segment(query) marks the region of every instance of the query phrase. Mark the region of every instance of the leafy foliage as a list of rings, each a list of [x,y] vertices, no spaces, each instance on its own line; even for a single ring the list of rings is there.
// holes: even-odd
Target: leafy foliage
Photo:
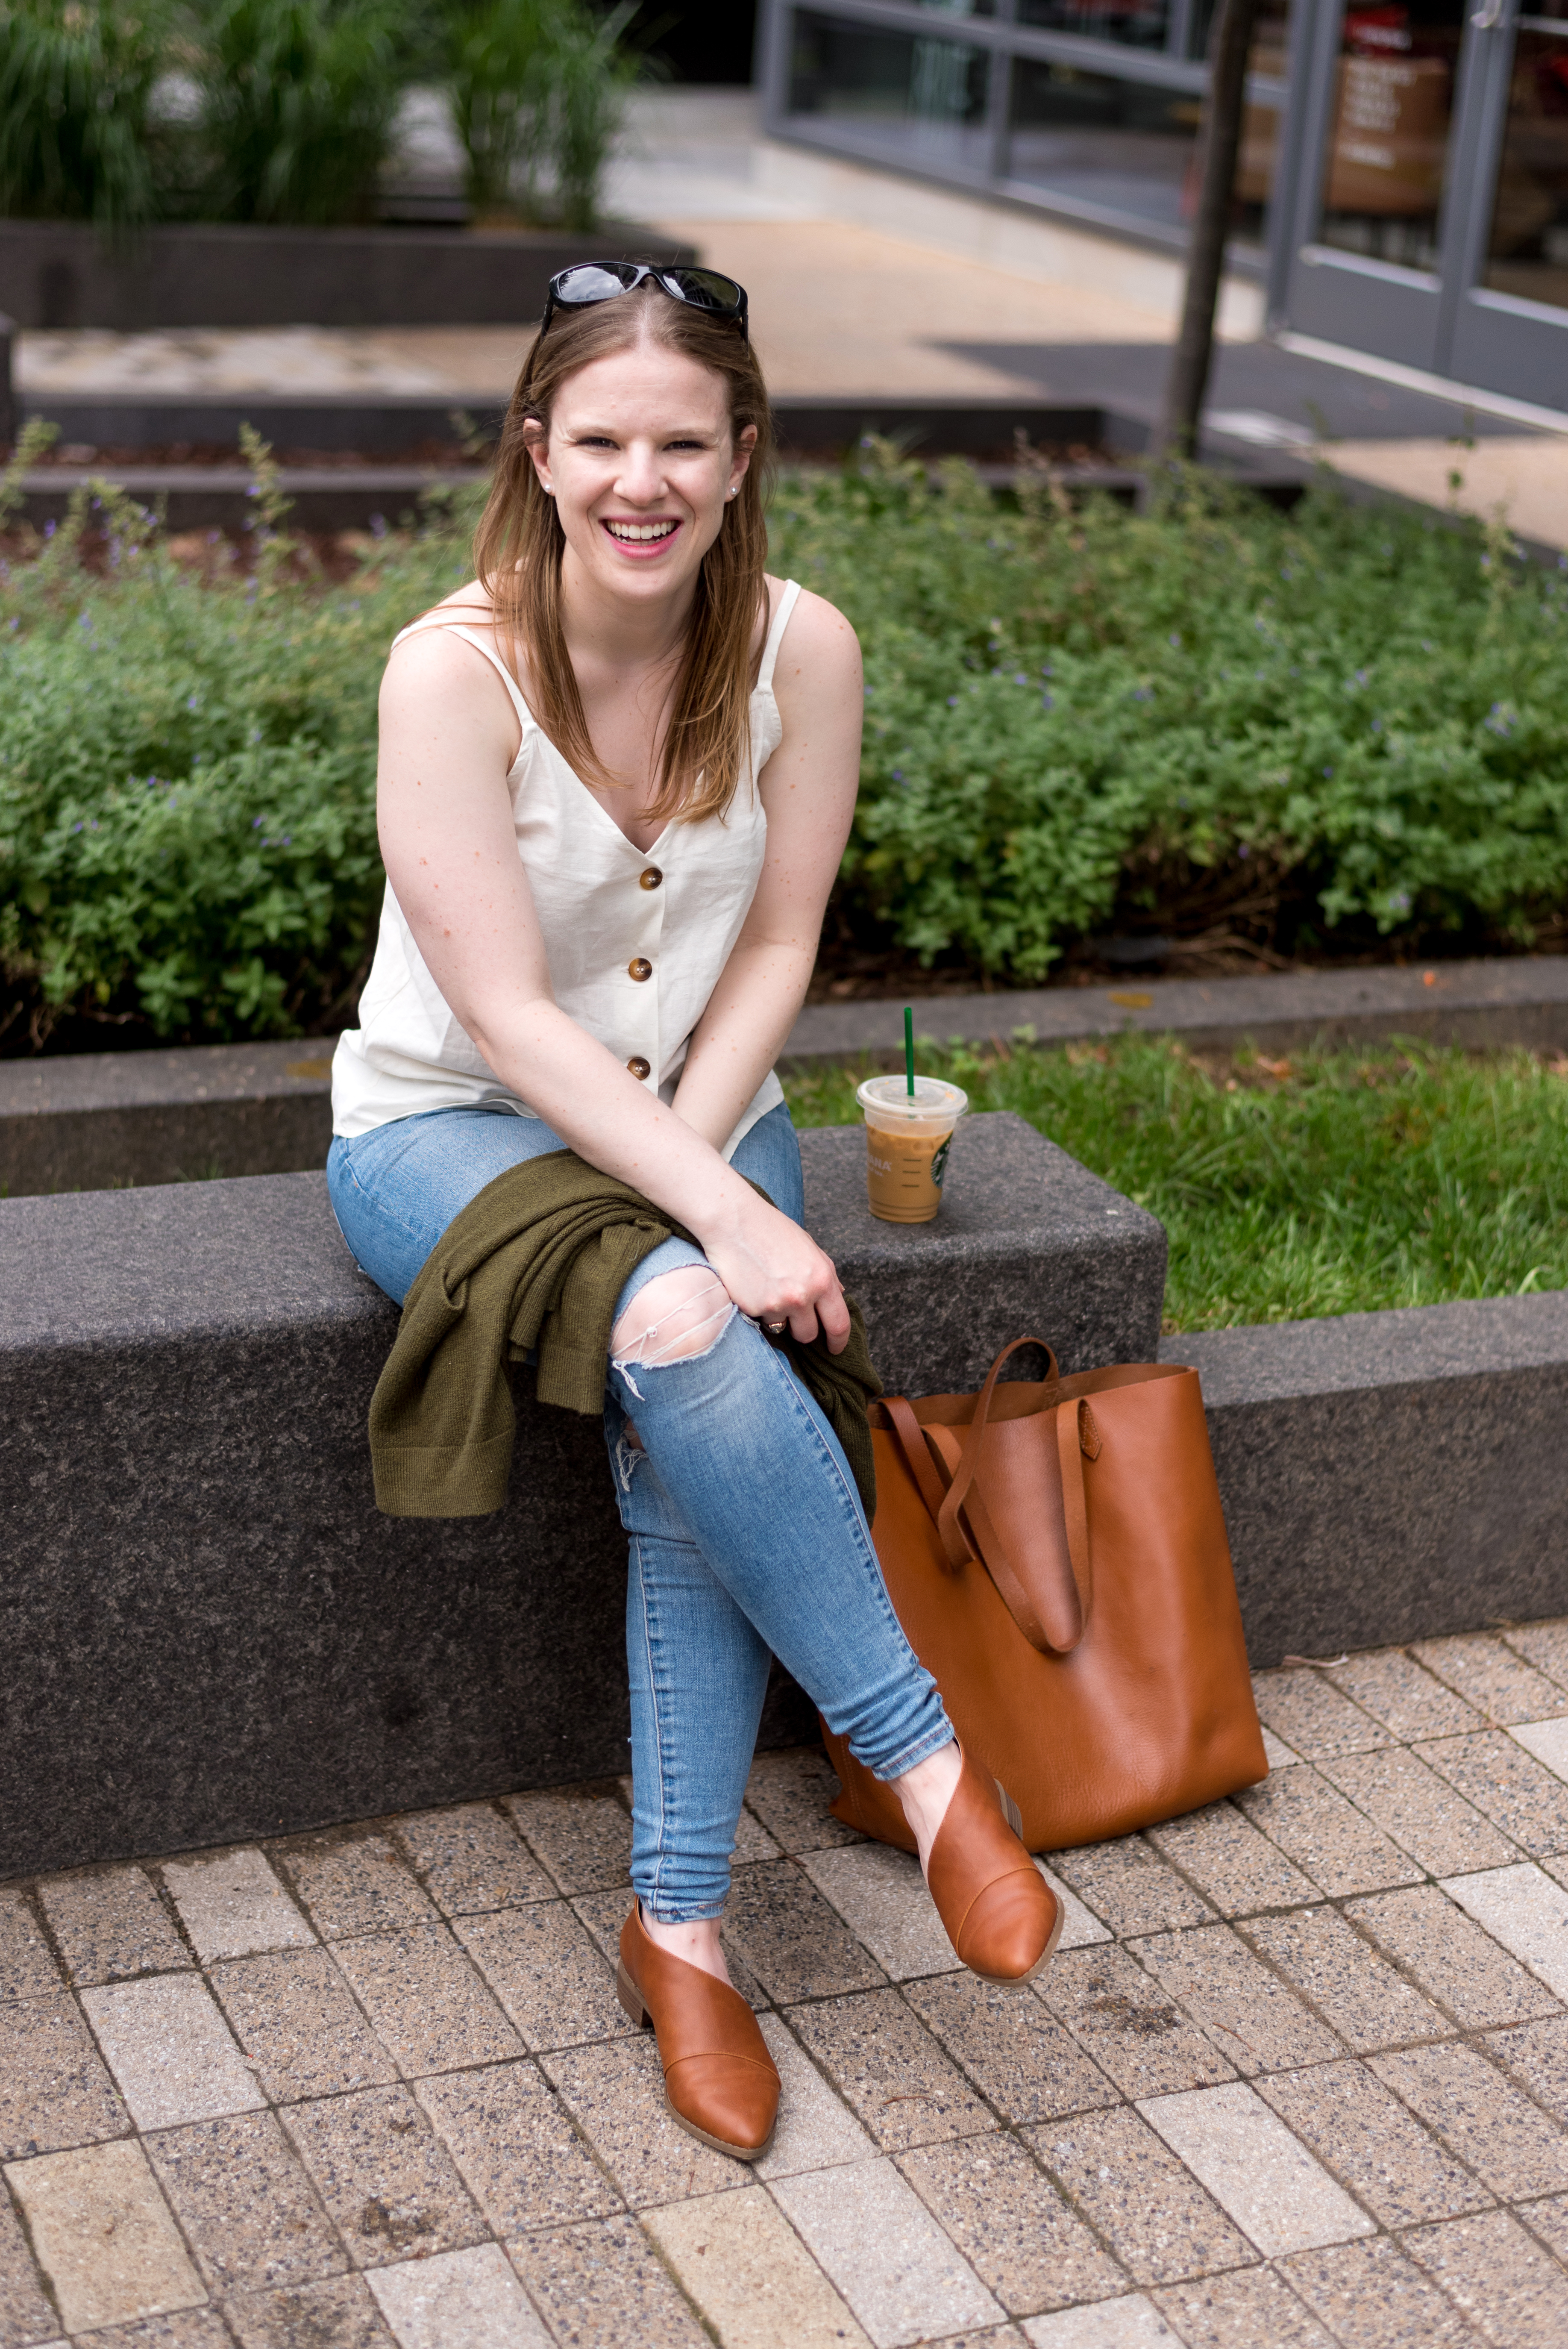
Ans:
[[[599,16],[581,0],[452,0],[448,17],[444,76],[457,132],[467,158],[469,200],[480,212],[512,206],[531,219],[549,208],[571,229],[591,229],[596,213],[599,183],[637,61],[620,47],[622,33],[635,9],[633,0]]]
[[[1406,939],[1450,926],[1529,937],[1568,881],[1568,579],[1518,568],[1499,538],[1315,493],[1290,518],[1226,500],[1197,484],[1165,513],[1063,512],[1044,494],[1009,512],[959,466],[934,489],[914,470],[879,460],[866,471],[787,479],[776,501],[774,568],[817,586],[849,611],[866,648],[868,723],[861,802],[845,861],[839,918],[856,934],[1026,981],[1110,916],[1156,917],[1175,901],[1305,905],[1324,935],[1348,924]],[[258,444],[257,554],[243,574],[204,586],[181,571],[125,499],[99,485],[38,556],[0,577],[0,955],[16,1018],[41,1028],[67,1007],[191,1036],[323,1030],[349,1015],[380,892],[373,816],[376,686],[394,632],[468,574],[464,513],[387,537],[350,590],[326,586],[278,534],[279,501]],[[100,576],[82,567],[79,541],[89,525],[109,540]]]
[[[0,215],[92,219],[108,234],[173,218],[322,225],[370,218],[404,92],[424,79],[444,88],[468,160],[470,199],[481,209],[506,208],[582,230],[593,226],[603,169],[640,57],[624,41],[635,0],[604,9],[583,0],[442,0],[424,10],[405,0],[0,0]],[[189,120],[174,75],[196,87],[195,119]]]
[[[964,1085],[975,1110],[1014,1110],[1162,1220],[1171,1238],[1165,1325],[1173,1331],[1303,1318],[1568,1287],[1568,1061],[1545,1063],[1522,1051],[1478,1057],[1413,1043],[1365,1053],[1201,1061],[1169,1040],[1139,1039],[1047,1053],[1021,1043],[985,1050],[923,1051],[921,1066]],[[855,1071],[786,1081],[797,1123],[856,1123]]]
[[[161,0],[132,0],[129,7],[109,0],[5,0],[0,6],[0,215],[90,219],[107,233],[134,229],[152,218],[157,207],[149,120],[153,88],[164,62],[170,19]]]
[[[404,78],[401,0],[205,0],[198,55],[201,93],[201,131],[211,162],[211,181],[202,215],[228,220],[325,224],[364,216],[374,197],[377,172],[387,150]]]
[[[371,562],[346,591],[292,577],[290,547],[274,531],[281,502],[266,463],[258,470],[259,545],[251,578],[204,588],[182,573],[123,492],[92,483],[40,555],[0,580],[0,951],[16,1017],[30,1011],[37,1033],[60,1007],[136,1020],[160,1036],[287,1035],[343,1022],[371,944],[382,883],[374,818],[377,688],[391,636],[468,574],[460,534],[446,529],[396,542],[387,563]],[[84,575],[78,548],[88,530],[108,532],[106,578]]]
[[[923,469],[885,460],[848,477],[789,481],[775,505],[773,564],[837,602],[860,629],[867,660],[866,742],[860,807],[844,871],[846,902],[923,959],[954,952],[987,971],[1023,981],[1044,975],[1069,941],[1109,919],[1161,916],[1176,903],[1265,913],[1294,895],[1320,936],[1350,921],[1375,932],[1440,932],[1477,922],[1528,938],[1568,883],[1568,581],[1523,573],[1505,538],[1315,493],[1286,518],[1193,477],[1164,512],[1140,517],[1100,501],[1077,514],[1036,489],[1009,514],[961,464],[933,486]]]

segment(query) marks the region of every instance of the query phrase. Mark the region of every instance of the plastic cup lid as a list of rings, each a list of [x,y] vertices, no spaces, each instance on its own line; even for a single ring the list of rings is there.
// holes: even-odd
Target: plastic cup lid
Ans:
[[[863,1109],[874,1107],[882,1116],[902,1114],[923,1121],[938,1114],[956,1119],[967,1110],[967,1094],[963,1089],[944,1081],[916,1076],[913,1099],[910,1099],[905,1075],[894,1073],[867,1079],[857,1088],[857,1101]]]

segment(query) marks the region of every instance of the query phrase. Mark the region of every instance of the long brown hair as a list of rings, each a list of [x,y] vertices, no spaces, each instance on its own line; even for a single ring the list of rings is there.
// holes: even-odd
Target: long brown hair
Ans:
[[[561,582],[565,540],[554,503],[541,485],[524,432],[531,422],[549,431],[552,404],[564,379],[594,361],[649,338],[714,370],[725,381],[732,440],[750,425],[758,433],[750,464],[699,569],[681,665],[673,689],[648,819],[695,821],[727,811],[748,759],[757,624],[767,609],[765,492],[774,450],[770,409],[757,355],[733,325],[676,301],[647,281],[631,293],[576,312],[560,312],[528,352],[502,427],[492,487],[476,533],[474,561],[480,582],[489,593],[502,656],[514,665],[519,645],[528,652],[530,704],[540,725],[578,774],[598,785],[626,788],[595,756],[561,621]]]

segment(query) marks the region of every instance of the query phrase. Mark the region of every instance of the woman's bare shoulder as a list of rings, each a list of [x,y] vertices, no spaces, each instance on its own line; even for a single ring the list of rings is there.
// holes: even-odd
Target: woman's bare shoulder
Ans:
[[[493,696],[510,717],[510,700],[493,663],[480,651],[477,640],[489,637],[491,616],[490,598],[476,582],[469,582],[409,623],[389,651],[381,690],[383,717],[419,704],[469,702],[477,685],[487,701]],[[465,625],[473,635],[458,633]]]
[[[413,616],[397,634],[388,657],[390,663],[428,673],[449,667],[457,674],[471,664],[473,650],[455,630],[464,625],[480,634],[488,634],[492,623],[492,599],[480,582],[471,579],[438,603]]]
[[[861,652],[855,631],[842,613],[825,598],[802,586],[780,638],[775,675],[778,684],[809,676],[813,682],[823,685],[858,680],[861,671]],[[769,577],[770,607],[775,612],[785,584]]]

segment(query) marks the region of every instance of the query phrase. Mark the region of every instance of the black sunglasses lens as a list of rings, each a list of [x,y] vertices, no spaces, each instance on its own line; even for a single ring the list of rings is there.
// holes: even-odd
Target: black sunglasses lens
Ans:
[[[674,284],[687,303],[730,316],[738,316],[745,308],[746,297],[743,290],[736,281],[719,273],[698,269],[678,268],[660,273],[663,281]]]
[[[625,291],[635,283],[639,274],[635,264],[596,264],[573,266],[559,274],[552,282],[551,292],[557,302],[569,305],[588,305],[612,298]]]

